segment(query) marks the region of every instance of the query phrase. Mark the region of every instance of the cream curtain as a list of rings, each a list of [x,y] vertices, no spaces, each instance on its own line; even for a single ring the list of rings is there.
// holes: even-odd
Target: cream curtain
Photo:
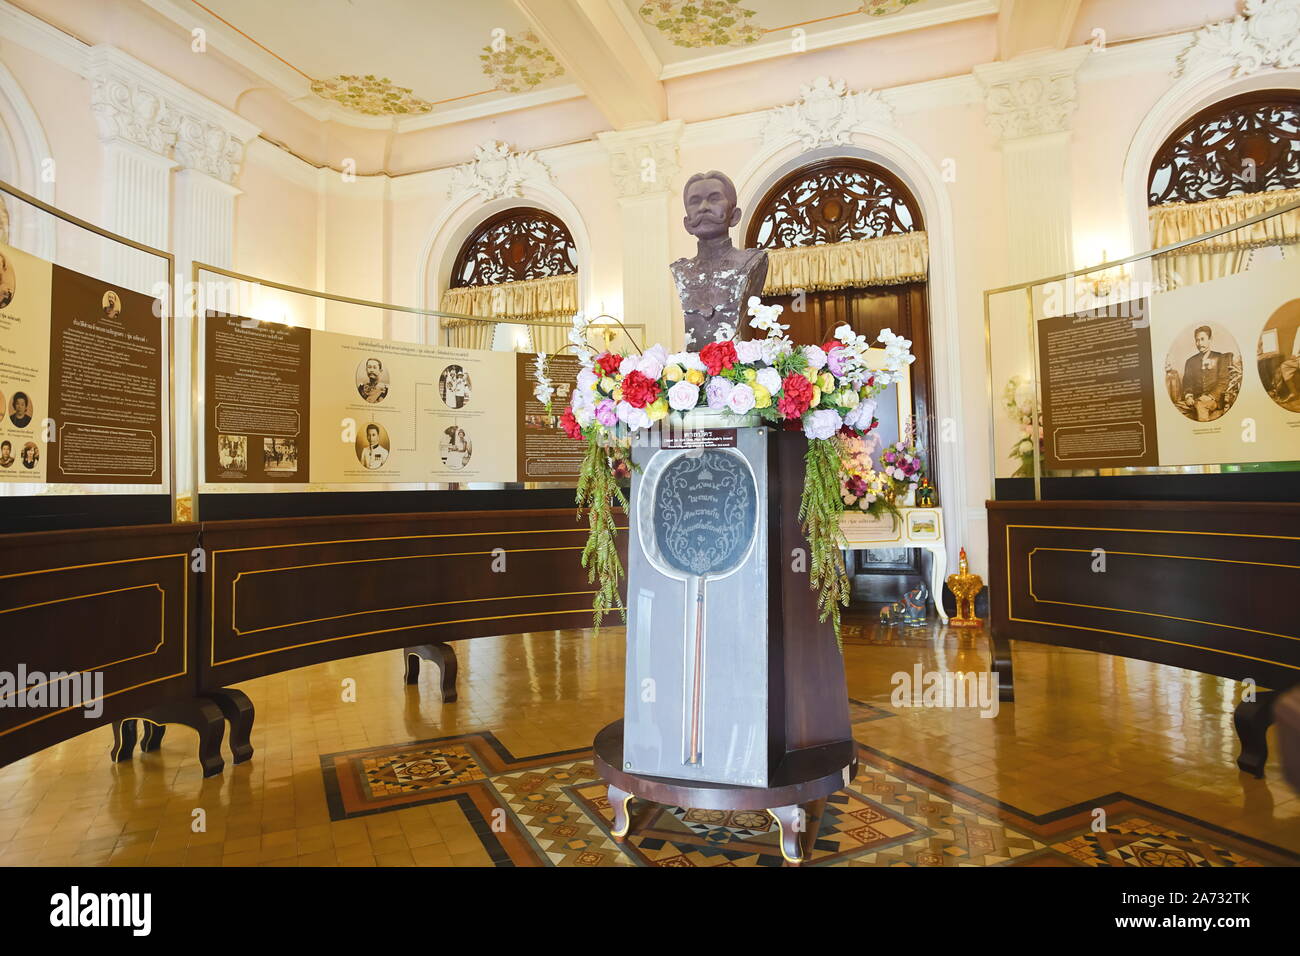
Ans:
[[[1294,210],[1156,258],[1153,263],[1155,279],[1168,289],[1195,284],[1238,273],[1248,266],[1250,249],[1300,243],[1300,210]],[[1300,200],[1300,188],[1227,197],[1196,203],[1173,203],[1152,207],[1149,216],[1153,248],[1197,236],[1270,211]]]
[[[928,274],[928,240],[925,231],[917,231],[903,234],[831,244],[772,249],[768,254],[768,273],[763,292],[769,295],[789,294],[797,290],[814,291],[924,281]]]
[[[538,320],[528,324],[534,350],[556,351],[565,341],[568,321],[578,310],[578,278],[576,273],[526,281],[447,289],[440,299],[440,311],[480,317],[510,320]],[[442,319],[442,327],[448,330],[449,343],[455,347],[483,349],[490,348],[495,324],[453,319]],[[564,323],[558,327],[551,327],[550,323]]]

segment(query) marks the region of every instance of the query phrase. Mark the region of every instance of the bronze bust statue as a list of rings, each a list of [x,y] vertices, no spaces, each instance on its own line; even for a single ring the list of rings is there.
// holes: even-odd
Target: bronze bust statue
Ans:
[[[713,170],[692,175],[686,182],[683,192],[685,230],[697,239],[698,249],[696,257],[675,260],[671,267],[684,314],[688,348],[696,350],[715,340],[715,334],[722,325],[730,326],[736,339],[747,338],[747,299],[760,294],[766,279],[768,264],[766,251],[735,248],[728,231],[739,223],[741,216],[735,186],[725,174]]]

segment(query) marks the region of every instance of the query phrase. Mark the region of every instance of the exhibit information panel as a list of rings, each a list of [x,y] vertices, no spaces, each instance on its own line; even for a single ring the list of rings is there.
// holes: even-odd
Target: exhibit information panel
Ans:
[[[535,482],[575,480],[579,477],[586,444],[572,440],[560,427],[559,417],[570,402],[581,365],[575,355],[556,355],[547,361],[547,375],[555,387],[550,410],[534,396],[535,356],[520,354],[517,358],[517,380],[516,385],[518,430],[517,471],[519,481]]]
[[[58,266],[0,244],[0,429],[0,482],[33,482],[162,485],[164,350],[160,303],[153,298]]]
[[[1253,267],[1248,271],[1079,314],[1039,319],[1038,326],[1044,465],[1049,470],[1143,466],[1211,465],[1300,461],[1300,259],[1287,259]]]
[[[236,316],[207,313],[205,336],[205,373],[204,480],[209,483],[307,482],[325,484],[440,482],[507,482],[517,480],[516,353],[467,350],[398,342],[264,323]]]

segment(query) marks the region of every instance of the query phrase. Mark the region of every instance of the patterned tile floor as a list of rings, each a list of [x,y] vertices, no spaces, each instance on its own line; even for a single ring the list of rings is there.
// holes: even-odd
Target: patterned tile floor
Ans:
[[[0,770],[0,865],[64,864],[85,865],[777,865],[775,833],[762,816],[656,808],[622,849],[608,837],[610,811],[589,764],[590,740],[621,711],[623,641],[620,629],[515,635],[460,644],[460,701],[442,703],[429,667],[416,688],[402,685],[400,653],[388,652],[298,670],[241,684],[258,708],[253,761],[203,780],[188,730],[174,728],[159,751],[116,766],[107,760],[112,731],[103,727]],[[1300,797],[1286,786],[1274,761],[1262,781],[1236,771],[1232,682],[1167,667],[1026,643],[1015,644],[1017,700],[989,719],[972,709],[900,707],[891,702],[894,675],[920,665],[926,670],[984,670],[988,661],[983,639],[937,627],[917,632],[880,631],[863,615],[847,620],[845,653],[856,737],[862,745],[860,775],[827,807],[813,862],[835,865],[1292,865],[1300,859]],[[343,680],[356,682],[356,702],[343,702]],[[1104,832],[1092,832],[1099,809],[1105,816]],[[196,810],[206,826],[195,833]]]

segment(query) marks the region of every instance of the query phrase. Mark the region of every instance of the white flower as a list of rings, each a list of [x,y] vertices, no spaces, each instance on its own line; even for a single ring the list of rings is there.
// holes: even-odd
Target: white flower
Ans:
[[[782,338],[790,326],[779,323],[779,316],[783,311],[783,307],[779,305],[763,305],[760,299],[756,296],[752,296],[748,301],[747,313],[751,316],[750,326],[766,333],[769,337]]]
[[[775,396],[780,392],[782,385],[782,380],[780,374],[775,368],[769,367],[758,370],[757,375],[757,382],[765,388],[771,395]]]
[[[634,431],[649,427],[650,423],[648,416],[644,409],[639,409],[624,401],[620,401],[616,407],[616,417]]]
[[[763,346],[760,340],[749,339],[735,342],[738,361],[743,364],[756,364],[763,360]]]
[[[831,409],[819,409],[803,416],[804,434],[810,439],[828,439],[834,435],[844,423],[838,412]]]
[[[594,407],[589,404],[580,405],[575,402],[572,406],[574,414],[574,418],[581,427],[585,428],[594,423],[595,419]]]
[[[728,408],[735,414],[742,415],[753,409],[756,403],[755,395],[752,388],[747,384],[740,383],[735,385],[727,401]]]
[[[534,390],[534,395],[540,403],[546,405],[550,403],[555,391],[553,383],[547,376],[546,354],[539,351],[536,355],[535,368],[535,377],[537,384]]]
[[[827,362],[826,354],[823,349],[816,345],[805,345],[802,350],[808,361],[808,365],[815,370],[820,371],[826,366]]]
[[[628,355],[623,358],[620,364],[618,371],[620,376],[626,376],[637,369],[639,360],[639,356],[633,355]]]
[[[702,372],[707,372],[707,367],[696,352],[682,351],[668,356],[667,364],[676,364],[687,370],[694,370]]]
[[[655,345],[640,356],[636,363],[635,368],[647,377],[657,381],[661,376],[668,357],[666,350],[662,345]]]
[[[670,407],[676,410],[683,411],[695,408],[699,399],[699,386],[681,379],[668,390],[667,396]]]
[[[867,399],[860,402],[846,413],[843,423],[851,428],[861,431],[869,427],[874,416],[877,405],[874,399]]]

